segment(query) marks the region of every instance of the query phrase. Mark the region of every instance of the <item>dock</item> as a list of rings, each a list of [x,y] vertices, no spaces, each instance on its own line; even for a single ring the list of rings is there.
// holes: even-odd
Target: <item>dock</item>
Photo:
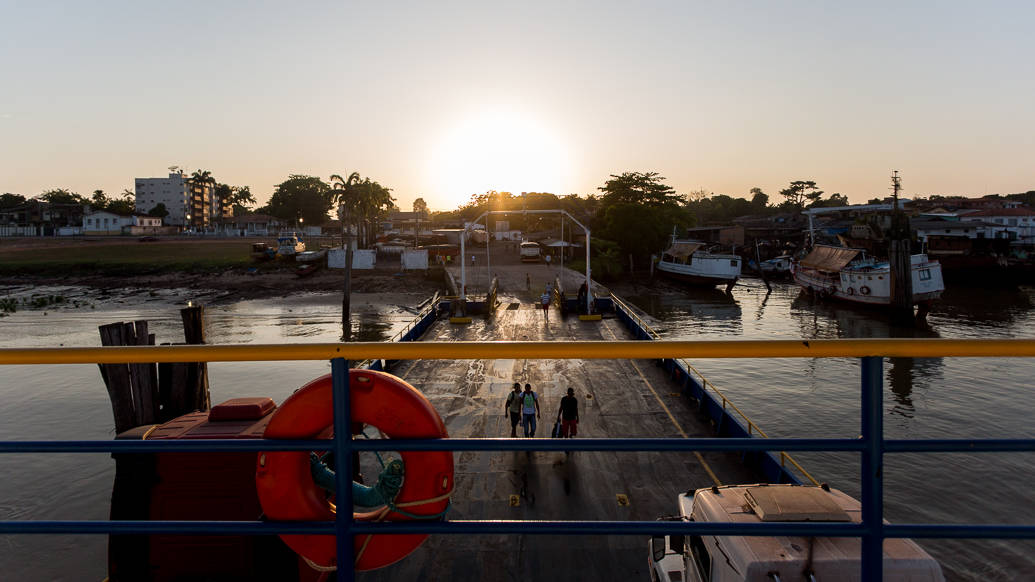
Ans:
[[[507,438],[511,431],[504,404],[514,382],[530,383],[540,399],[542,414],[535,438],[549,438],[562,396],[572,387],[579,402],[579,438],[687,438],[715,436],[709,422],[651,360],[556,360],[499,359],[495,360],[425,360],[397,362],[390,370],[425,393],[444,420],[450,437]],[[455,488],[448,519],[586,520],[651,520],[678,513],[676,497],[688,489],[760,480],[732,453],[521,452],[456,452]],[[646,538],[633,536],[482,536],[437,535],[396,564],[376,571],[357,573],[357,580],[649,580]],[[500,306],[493,315],[475,317],[470,324],[458,325],[441,318],[422,336],[422,341],[606,341],[634,339],[619,320],[581,321],[575,316],[563,317],[555,306],[546,315],[536,302],[541,287],[525,290],[525,270],[513,269],[499,296]],[[364,472],[377,474],[364,456]]]

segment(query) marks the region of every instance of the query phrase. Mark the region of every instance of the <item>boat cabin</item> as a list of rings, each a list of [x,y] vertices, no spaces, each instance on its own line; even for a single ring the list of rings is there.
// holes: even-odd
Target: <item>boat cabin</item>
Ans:
[[[859,581],[861,574],[861,541],[857,538],[724,536],[670,536],[667,550],[662,551],[663,538],[651,538],[654,579],[685,580],[696,582],[789,582]],[[827,487],[758,484],[716,487],[678,496],[680,514],[684,520],[707,522],[758,523],[763,522],[861,522],[861,505],[857,500],[838,490]],[[887,581],[942,582],[944,578],[939,564],[912,540],[889,538],[884,543],[883,579]],[[683,554],[683,572],[673,572],[673,554]]]

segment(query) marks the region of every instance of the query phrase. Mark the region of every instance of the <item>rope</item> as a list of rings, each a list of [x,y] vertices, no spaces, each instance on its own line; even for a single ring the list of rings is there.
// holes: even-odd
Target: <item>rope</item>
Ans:
[[[388,505],[387,504],[378,511],[375,517],[372,521],[375,523],[383,522],[388,514],[394,512],[415,519],[437,519],[444,516],[452,505],[447,503],[447,507],[442,511],[433,515],[417,515],[402,511],[397,508],[402,507],[410,507],[437,502],[448,499],[454,491],[451,489],[445,493],[436,497],[422,500],[418,500]],[[369,543],[375,534],[367,534],[359,550],[356,555],[354,563],[358,564]]]

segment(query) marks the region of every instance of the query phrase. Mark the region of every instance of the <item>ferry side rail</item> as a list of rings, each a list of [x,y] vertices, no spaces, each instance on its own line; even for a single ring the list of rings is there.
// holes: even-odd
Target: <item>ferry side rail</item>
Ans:
[[[440,522],[356,523],[349,512],[338,513],[335,522],[83,521],[0,520],[0,534],[151,534],[155,533],[256,534],[313,533],[337,535],[338,563],[353,562],[353,536],[373,533],[632,535],[697,534],[767,536],[779,535],[857,537],[862,539],[862,580],[880,580],[884,538],[1004,538],[1035,539],[1035,525],[883,524],[883,454],[905,452],[1004,452],[1035,451],[1035,439],[948,439],[884,440],[883,435],[883,357],[1035,357],[1035,340],[927,340],[899,339],[895,340],[658,341],[646,342],[444,342],[282,345],[156,346],[83,348],[0,349],[0,365],[31,364],[256,361],[331,360],[334,383],[334,419],[336,436],[348,434],[348,363],[347,359],[476,359],[504,357],[606,359],[810,357],[860,357],[861,435],[858,439],[764,439],[742,438],[681,439],[579,439],[574,441],[490,439],[388,440],[273,441],[269,440],[213,441],[0,441],[0,453],[51,452],[126,452],[305,450],[333,450],[344,462],[337,475],[350,475],[352,450],[449,450],[494,451],[506,450],[667,451],[839,451],[860,453],[862,469],[862,523],[779,523],[737,524],[705,522],[454,520]],[[351,488],[347,479],[337,481],[337,497],[345,508],[351,505]],[[337,580],[353,580],[354,574],[349,567],[337,571]]]

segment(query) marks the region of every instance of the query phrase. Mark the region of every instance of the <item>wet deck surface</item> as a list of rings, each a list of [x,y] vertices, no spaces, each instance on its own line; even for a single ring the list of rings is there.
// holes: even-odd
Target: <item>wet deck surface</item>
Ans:
[[[540,397],[542,418],[536,438],[548,438],[565,390],[573,387],[580,406],[579,437],[712,437],[709,425],[650,360],[538,360],[510,359],[400,362],[392,371],[423,391],[443,417],[451,437],[510,437],[509,421],[504,415],[504,403],[514,381],[531,384]],[[586,520],[650,520],[677,512],[675,499],[680,492],[717,483],[739,483],[756,481],[733,454],[576,452],[571,454],[548,452],[457,452],[455,487],[449,519]],[[356,575],[361,580],[649,580],[646,540],[639,536],[498,536],[435,535],[403,561],[380,570]],[[462,341],[518,340],[555,341],[632,339],[617,319],[585,322],[552,308],[547,316],[532,303],[531,293],[521,292],[500,298],[502,305],[493,319],[478,317],[469,325],[451,325],[447,320],[436,323],[423,338],[428,341]],[[511,495],[520,501],[512,507]]]

